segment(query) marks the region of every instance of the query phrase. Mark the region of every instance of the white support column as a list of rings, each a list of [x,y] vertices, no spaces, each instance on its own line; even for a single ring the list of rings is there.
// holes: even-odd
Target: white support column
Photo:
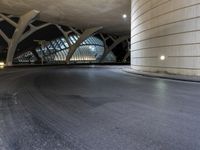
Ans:
[[[0,29],[0,34],[5,41],[9,44],[10,40],[4,32]]]
[[[130,41],[128,39],[127,42],[128,45],[126,53],[123,59],[123,62],[126,62],[127,58],[130,57],[131,52],[130,49]]]
[[[38,11],[34,10],[33,11],[35,12],[30,12],[26,14],[21,17],[20,18],[21,22],[21,26],[23,23],[24,28],[23,29],[21,28],[23,30],[25,30],[28,25],[30,28],[31,29],[22,35],[21,33],[21,35],[17,43],[16,42],[16,46],[21,42],[31,35],[32,34],[37,31],[50,25],[52,24],[50,23],[46,23],[42,25],[38,26],[35,26],[31,24],[34,20],[36,16],[37,17],[39,13]],[[14,16],[12,15],[10,15],[6,16],[2,14],[0,14],[0,22],[5,21],[6,21],[12,25],[16,28],[16,32],[18,29],[19,31],[20,21],[19,24],[16,23],[11,20],[10,18]],[[15,35],[13,35],[12,39],[9,39],[5,33],[1,30],[0,29],[0,34],[7,43],[9,48],[8,49],[10,50],[12,45],[14,47],[13,43],[11,46],[11,41],[13,40],[14,36]],[[10,64],[12,63],[8,63],[8,67],[9,65]],[[7,59],[8,61],[8,56]],[[13,33],[15,34],[17,33]],[[26,21],[23,21],[24,20]],[[28,21],[29,20],[31,21]],[[26,23],[28,24],[25,24]]]
[[[105,58],[109,53],[110,52],[118,45],[122,42],[128,39],[130,37],[128,36],[125,36],[121,37],[116,40],[114,40],[114,42],[110,47],[106,47],[103,55],[101,59],[100,58],[100,63],[104,61]]]
[[[35,32],[50,25],[53,25],[50,23],[46,23],[40,26],[37,26],[37,27],[31,24],[29,24],[30,28],[31,29],[22,35],[19,41],[19,44],[21,42]]]
[[[77,30],[72,27],[69,27],[71,31],[72,31],[76,34],[80,36],[81,35]]]
[[[10,18],[13,17],[13,15],[9,15],[5,17]],[[0,18],[0,22],[4,21],[6,19]],[[0,14],[1,16],[2,14]],[[0,16],[0,17],[2,17]]]
[[[99,34],[103,41],[104,45],[104,51],[108,49],[108,44],[107,46],[106,41],[109,39],[104,38],[103,34]]]
[[[16,23],[13,21],[8,17],[2,14],[0,14],[0,17],[4,20],[5,20],[14,27],[16,28],[18,26],[17,23]]]
[[[58,28],[65,38],[66,41],[69,46],[71,46],[70,42],[69,41],[69,36],[68,36],[72,31],[65,32],[62,28],[61,26],[57,25],[55,26]]]
[[[123,62],[126,62],[127,58],[129,57],[131,52],[128,50],[124,57]]]
[[[82,42],[84,42],[88,37],[92,35],[99,30],[103,28],[101,27],[96,27],[88,29],[87,29],[81,34],[79,38],[74,45],[70,46],[70,49],[68,54],[66,58],[66,63],[69,63],[71,58],[75,52]]]
[[[0,19],[0,22],[5,21],[5,19],[11,21],[9,22],[14,22],[9,18],[14,17],[12,15],[6,16],[2,14],[0,14],[0,17],[3,17],[1,18]],[[4,32],[0,29],[0,34],[2,37],[7,43],[8,45],[10,41],[10,40]]]
[[[8,66],[12,66],[13,56],[14,58],[15,51],[19,42],[20,42],[20,39],[23,34],[23,33],[28,25],[29,25],[30,21],[34,19],[39,15],[39,11],[33,10],[20,17],[20,19],[17,25],[16,24],[16,29],[13,35],[11,41],[10,39],[8,50],[6,64]],[[6,17],[1,15],[2,19],[3,17],[7,22],[8,20],[10,24],[11,23],[8,18],[4,18]]]

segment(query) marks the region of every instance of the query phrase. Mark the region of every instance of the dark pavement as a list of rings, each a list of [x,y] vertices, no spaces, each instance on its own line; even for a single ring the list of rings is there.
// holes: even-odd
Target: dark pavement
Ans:
[[[0,150],[200,150],[200,83],[193,83],[160,79],[147,78],[126,73],[116,67],[112,69],[109,67],[58,67],[60,68],[52,67],[34,68],[13,68],[0,70]]]

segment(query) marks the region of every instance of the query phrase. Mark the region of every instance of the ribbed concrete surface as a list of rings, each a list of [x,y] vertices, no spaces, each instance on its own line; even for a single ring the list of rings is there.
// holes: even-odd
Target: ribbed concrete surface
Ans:
[[[132,0],[132,25],[131,29],[132,35],[131,41],[132,61],[132,68],[136,70],[156,72],[164,72],[176,74],[191,75],[200,75],[200,0]],[[166,55],[166,60],[162,62],[159,58],[163,55]]]

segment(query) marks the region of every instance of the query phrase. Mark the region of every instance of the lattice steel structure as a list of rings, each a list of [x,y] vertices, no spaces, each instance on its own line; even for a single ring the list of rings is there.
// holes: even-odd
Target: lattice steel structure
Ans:
[[[104,52],[104,44],[101,39],[98,38],[94,36],[91,36],[88,38],[83,42],[82,42],[73,55],[70,59],[70,63],[98,63],[102,57]],[[57,38],[49,42],[46,42],[37,48],[36,47],[36,51],[39,57],[43,59],[44,62],[49,63],[61,63],[65,62],[70,49],[70,46],[66,41],[64,37],[60,37],[62,38]],[[37,61],[37,57],[30,51],[29,51],[22,54],[14,59],[15,62],[24,63],[33,63]],[[106,62],[116,62],[116,58],[112,52],[110,52],[105,59]],[[69,39],[70,44],[72,45],[76,43],[79,37],[76,35],[72,35],[74,36],[69,36],[68,41]]]

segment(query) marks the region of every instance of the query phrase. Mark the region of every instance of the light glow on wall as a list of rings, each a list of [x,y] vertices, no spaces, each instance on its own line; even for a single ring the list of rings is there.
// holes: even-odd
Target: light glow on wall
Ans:
[[[165,55],[161,55],[160,58],[160,60],[164,61],[166,59]]]
[[[0,69],[3,69],[5,65],[4,62],[0,62]]]
[[[127,18],[127,14],[123,14],[122,16],[125,20]]]

